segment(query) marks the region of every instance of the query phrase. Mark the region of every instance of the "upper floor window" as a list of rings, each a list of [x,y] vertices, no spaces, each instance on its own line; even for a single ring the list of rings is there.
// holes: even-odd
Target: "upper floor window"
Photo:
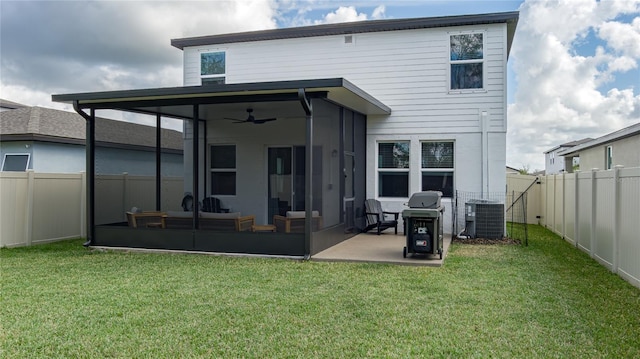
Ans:
[[[404,198],[409,196],[409,142],[386,142],[382,143],[378,143],[378,197],[400,197]]]
[[[206,53],[201,53],[200,59],[201,77],[201,85],[214,84],[225,84],[226,68],[226,56],[225,52],[208,52]]]
[[[481,89],[484,87],[484,73],[483,68],[484,64],[483,37],[483,33],[469,33],[463,34],[450,35],[450,90]]]

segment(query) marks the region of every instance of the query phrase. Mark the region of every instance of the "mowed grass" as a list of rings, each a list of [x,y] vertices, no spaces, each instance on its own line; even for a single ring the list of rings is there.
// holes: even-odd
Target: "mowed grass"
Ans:
[[[640,358],[640,291],[543,228],[533,227],[528,246],[453,244],[442,268],[223,257],[201,255],[153,254],[88,251],[79,240],[32,247],[0,250],[1,287],[0,320],[0,355],[5,358],[90,358],[115,357],[182,358],[190,357],[261,358],[292,357],[306,358],[365,357],[400,358],[420,357],[511,358]]]

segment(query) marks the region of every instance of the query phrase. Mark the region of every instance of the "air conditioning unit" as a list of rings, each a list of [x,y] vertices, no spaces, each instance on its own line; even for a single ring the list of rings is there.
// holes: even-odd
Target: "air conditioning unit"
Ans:
[[[504,235],[504,205],[497,201],[482,199],[474,199],[465,203],[465,220],[466,234],[472,238],[501,239]]]

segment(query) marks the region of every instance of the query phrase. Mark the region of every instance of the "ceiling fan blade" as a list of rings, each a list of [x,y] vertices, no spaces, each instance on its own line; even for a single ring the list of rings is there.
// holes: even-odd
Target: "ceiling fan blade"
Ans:
[[[277,118],[269,118],[265,119],[257,119],[253,121],[256,124],[263,124],[263,123],[277,120]]]
[[[229,118],[226,117],[222,119],[233,121],[235,123],[244,123],[248,122],[246,120],[242,120],[234,118]]]

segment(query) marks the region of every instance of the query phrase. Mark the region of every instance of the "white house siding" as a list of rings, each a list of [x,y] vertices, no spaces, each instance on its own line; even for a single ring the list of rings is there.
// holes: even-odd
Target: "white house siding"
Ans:
[[[369,116],[367,123],[367,197],[376,197],[376,164],[377,140],[411,140],[410,193],[420,190],[420,140],[455,140],[455,189],[466,191],[504,192],[506,184],[504,173],[506,140],[506,24],[483,25],[353,34],[353,44],[344,44],[344,35],[226,44],[219,46],[199,46],[184,49],[184,82],[186,86],[200,84],[199,68],[201,51],[226,51],[226,83],[239,83],[343,77],[393,109],[390,116]],[[449,70],[449,35],[471,30],[484,32],[485,90],[472,93],[452,93],[448,92]],[[407,198],[384,199],[385,207],[400,209]]]

